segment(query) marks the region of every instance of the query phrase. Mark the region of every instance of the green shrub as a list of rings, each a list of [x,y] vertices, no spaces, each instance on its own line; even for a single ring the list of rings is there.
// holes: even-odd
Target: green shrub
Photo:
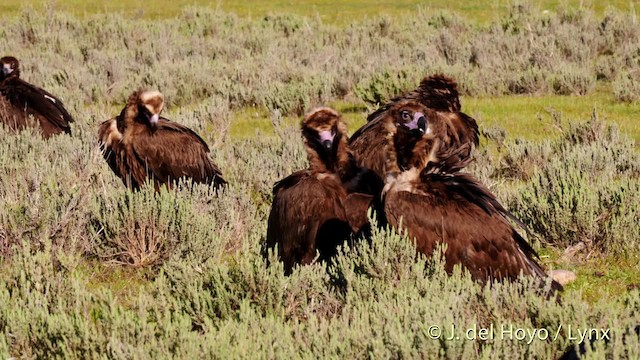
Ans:
[[[566,326],[610,329],[613,335],[609,347],[596,347],[594,356],[608,356],[619,352],[637,357],[637,338],[621,336],[640,321],[640,294],[636,291],[626,295],[620,305],[598,304],[587,306],[575,297],[564,298],[562,304],[531,294],[537,285],[524,279],[519,282],[482,287],[460,272],[448,276],[438,260],[416,259],[415,251],[406,238],[384,231],[374,235],[374,251],[365,246],[345,250],[330,271],[348,281],[336,289],[328,282],[329,276],[324,266],[314,265],[302,267],[286,278],[279,264],[267,268],[255,252],[242,253],[231,262],[210,261],[195,269],[189,261],[168,266],[126,303],[103,287],[90,286],[76,257],[54,252],[48,243],[42,250],[32,249],[27,243],[15,250],[7,271],[0,274],[0,340],[4,357],[126,358],[251,357],[257,354],[276,357],[394,357],[480,358],[507,357],[557,357],[571,343]],[[562,324],[557,339],[524,341],[498,337],[492,341],[467,340],[467,330],[494,327],[497,337],[503,328],[544,329],[553,335]],[[454,324],[461,339],[431,339],[430,327],[437,326],[449,337]],[[385,261],[395,264],[386,270]]]
[[[507,152],[503,157],[503,166],[496,174],[509,178],[524,179],[528,182],[520,185],[517,191],[509,197],[508,206],[521,220],[540,236],[544,244],[563,248],[582,242],[590,248],[621,256],[637,253],[640,245],[633,224],[639,212],[637,191],[640,186],[640,158],[634,148],[633,142],[621,136],[616,127],[607,126],[595,118],[585,123],[571,123],[566,129],[565,135],[557,140],[536,144],[524,141],[507,147]]]
[[[537,295],[539,289],[528,280],[482,287],[461,270],[447,275],[439,258],[417,255],[409,239],[386,229],[375,230],[370,243],[345,244],[335,262],[300,267],[287,277],[273,255],[269,267],[261,256],[274,182],[307,165],[298,126],[285,126],[283,116],[302,113],[313,106],[343,100],[377,104],[416,86],[422,76],[441,71],[458,79],[462,93],[481,95],[570,93],[590,93],[597,75],[605,81],[627,81],[640,65],[632,14],[608,14],[603,22],[584,12],[541,13],[528,6],[515,6],[511,16],[484,27],[467,27],[462,19],[419,11],[411,21],[380,17],[339,28],[288,14],[253,19],[192,7],[177,18],[157,21],[127,19],[115,14],[77,18],[51,10],[41,14],[26,10],[18,19],[0,18],[0,35],[5,51],[22,59],[22,77],[59,95],[76,119],[72,135],[43,140],[33,130],[12,134],[0,129],[0,358],[227,358],[263,356],[273,358],[557,358],[572,341],[564,330],[555,341],[479,341],[430,339],[429,326],[468,328],[493,325],[556,330],[560,326],[611,328],[613,337],[607,348],[599,342],[587,356],[639,358],[637,337],[623,335],[640,322],[640,293],[632,288],[617,301],[583,302],[578,289],[557,304]],[[563,128],[561,137],[540,143],[509,139],[498,129],[484,129],[485,138],[493,138],[499,148],[480,147],[476,164],[471,169],[547,245],[561,248],[585,241],[592,251],[637,258],[640,162],[633,142],[595,119]],[[167,97],[166,117],[191,127],[205,139],[230,186],[218,192],[201,185],[186,185],[156,194],[151,188],[130,193],[106,165],[96,145],[97,124],[119,113],[129,93],[141,86],[159,88]],[[235,109],[262,106],[271,110],[276,137],[257,131],[255,137],[238,140],[227,136]],[[129,270],[116,262],[145,268]],[[632,94],[634,86],[620,87]]]
[[[572,67],[567,67],[562,69],[560,73],[551,76],[550,85],[554,93],[560,95],[585,95],[591,92],[595,87],[595,77],[589,74],[586,74],[583,69]]]
[[[305,18],[293,15],[270,15],[259,19],[242,18],[212,9],[188,8],[177,18],[160,21],[123,18],[113,14],[88,16],[81,19],[51,9],[46,15],[25,9],[20,17],[0,19],[0,40],[7,44],[5,52],[21,58],[24,78],[57,93],[73,111],[88,103],[121,106],[132,90],[141,86],[161,89],[174,106],[194,104],[215,97],[226,100],[231,108],[259,105],[281,110],[284,115],[302,113],[310,105],[351,98],[354,88],[363,101],[374,104],[416,85],[422,76],[435,72],[453,74],[460,81],[462,93],[477,95],[497,95],[513,93],[549,94],[584,94],[592,91],[595,77],[611,82],[617,72],[632,72],[638,69],[637,31],[632,13],[608,12],[602,19],[585,10],[544,13],[534,6],[515,4],[509,17],[482,27],[470,26],[456,16],[418,11],[412,22],[381,16],[340,28],[322,23],[318,18]],[[545,87],[541,78],[549,78]],[[60,64],[75,64],[61,68]]]
[[[613,83],[613,90],[615,98],[619,101],[626,102],[636,102],[640,101],[640,69],[636,69],[633,73],[620,72],[616,77]]]
[[[391,99],[415,88],[422,77],[414,71],[403,71],[405,70],[394,73],[386,71],[379,75],[375,75],[370,78],[365,79],[355,86],[354,93],[366,103],[374,106],[383,104]]]

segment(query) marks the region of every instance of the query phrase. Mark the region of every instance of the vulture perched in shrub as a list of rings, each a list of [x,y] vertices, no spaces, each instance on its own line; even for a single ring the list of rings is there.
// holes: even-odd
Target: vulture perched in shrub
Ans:
[[[0,121],[8,128],[15,131],[21,130],[27,127],[38,126],[44,138],[61,133],[71,134],[70,123],[74,121],[60,100],[45,90],[30,84],[20,78],[19,62],[16,58],[8,56],[0,59],[0,104]]]
[[[338,113],[331,108],[318,108],[305,115],[302,124],[302,134],[309,161],[309,168],[294,173],[276,183],[273,190],[274,198],[268,221],[266,249],[277,247],[278,257],[283,261],[286,274],[290,273],[294,265],[312,263],[318,250],[321,260],[327,260],[336,253],[336,247],[355,234],[361,233],[368,228],[367,211],[370,206],[375,206],[375,201],[382,188],[382,180],[372,171],[358,167],[349,149],[346,127]]]
[[[186,178],[198,183],[212,184],[217,187],[226,184],[219,169],[208,157],[209,148],[203,139],[190,129],[160,116],[164,106],[164,98],[161,92],[138,90],[131,95],[120,115],[102,123],[99,129],[99,140],[105,159],[115,174],[120,177],[126,186],[133,189],[138,189],[147,181],[152,181],[157,191],[163,185],[171,186],[180,179]]]
[[[385,173],[384,167],[385,159],[384,147],[386,132],[384,122],[390,112],[397,104],[408,101],[417,102],[430,109],[441,113],[438,117],[444,127],[443,131],[439,135],[441,143],[436,152],[432,154],[432,162],[447,159],[451,164],[455,159],[461,163],[468,163],[473,147],[479,143],[478,127],[474,119],[461,112],[456,82],[444,75],[433,75],[423,79],[419,87],[415,90],[394,99],[368,116],[367,123],[354,133],[350,140],[350,146],[359,165],[373,170],[382,178]],[[400,128],[395,135],[398,165],[403,170],[409,168],[409,162],[415,144],[420,138],[419,134]]]
[[[406,229],[409,237],[415,239],[417,251],[430,256],[438,244],[446,244],[445,259],[447,271],[452,271],[454,266],[459,264],[468,269],[474,279],[485,282],[491,279],[515,279],[521,274],[546,279],[546,275],[534,259],[538,255],[507,220],[516,220],[497,200],[490,190],[469,174],[457,171],[467,163],[459,161],[460,152],[465,152],[464,148],[449,148],[444,152],[454,158],[446,172],[440,171],[441,158],[437,163],[432,162],[433,154],[443,154],[443,150],[438,148],[449,145],[441,140],[448,128],[445,114],[432,110],[415,100],[403,100],[395,103],[386,110],[382,120],[386,131],[385,158],[386,178],[382,194],[385,218],[392,227]],[[409,132],[420,137],[413,146],[410,159],[407,163],[410,168],[403,170],[398,166],[396,148],[396,133],[402,131]],[[554,283],[555,288],[562,288],[558,283]]]

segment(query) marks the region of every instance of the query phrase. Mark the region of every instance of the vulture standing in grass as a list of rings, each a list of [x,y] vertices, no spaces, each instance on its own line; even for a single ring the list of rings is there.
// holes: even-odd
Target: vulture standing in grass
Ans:
[[[294,173],[276,183],[273,190],[274,198],[268,222],[266,249],[274,248],[277,244],[278,257],[284,262],[285,271],[288,275],[295,264],[310,264],[314,259],[318,250],[321,260],[327,260],[336,253],[336,248],[352,235],[364,231],[368,227],[367,218],[367,209],[373,205],[382,188],[382,180],[372,171],[358,167],[349,149],[346,128],[338,113],[331,108],[318,108],[305,115],[302,124],[302,132],[309,162],[309,168]]]
[[[161,92],[138,90],[130,96],[126,105],[118,116],[102,123],[99,130],[99,140],[105,159],[113,171],[129,188],[138,189],[148,180],[152,181],[157,191],[163,185],[170,186],[179,179],[186,178],[198,183],[212,184],[217,187],[226,184],[219,169],[208,158],[209,148],[203,139],[190,129],[160,116],[164,106],[164,98]]]
[[[415,100],[402,100],[389,107],[383,120],[386,132],[385,160],[386,176],[382,194],[385,217],[391,226],[405,228],[410,238],[415,238],[417,251],[431,256],[438,244],[446,244],[445,259],[447,271],[451,272],[457,263],[469,270],[473,278],[482,282],[492,279],[515,279],[521,274],[535,276],[543,280],[547,277],[535,260],[537,254],[507,220],[512,219],[519,223],[497,200],[491,192],[471,175],[459,172],[467,163],[458,161],[459,155],[455,152],[465,152],[464,148],[449,148],[446,152],[455,159],[445,172],[440,170],[441,162],[431,162],[433,154],[442,153],[439,147],[448,145],[440,140],[448,128],[441,117],[447,116],[428,108]],[[408,170],[400,170],[397,161],[395,134],[399,131],[406,131],[422,135],[414,146]],[[560,284],[554,283],[554,288],[561,288]]]
[[[390,112],[397,104],[408,101],[418,102],[430,109],[440,113],[437,118],[445,129],[439,135],[441,143],[431,160],[435,162],[446,159],[451,162],[469,163],[465,160],[470,158],[473,147],[479,143],[478,128],[475,120],[460,111],[459,97],[456,82],[444,75],[433,75],[423,79],[419,87],[415,90],[394,99],[368,116],[366,124],[353,134],[350,140],[350,146],[359,164],[364,167],[374,170],[379,176],[384,177],[385,154],[384,149],[386,132],[384,122]],[[398,164],[401,170],[408,169],[410,165],[408,163],[415,144],[420,138],[419,134],[399,128],[395,136]]]
[[[71,133],[70,124],[74,120],[64,107],[60,100],[45,90],[30,84],[20,78],[19,62],[15,57],[7,56],[0,59],[0,101],[0,121],[8,128],[16,131],[31,126],[39,126],[44,139],[60,133]]]

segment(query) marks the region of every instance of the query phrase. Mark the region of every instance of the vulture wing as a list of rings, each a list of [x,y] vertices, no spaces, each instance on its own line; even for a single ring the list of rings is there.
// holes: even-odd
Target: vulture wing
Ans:
[[[38,118],[44,131],[45,136],[49,136],[57,133],[64,132],[70,134],[70,125],[74,120],[64,107],[63,103],[57,98],[45,90],[41,88],[34,86],[20,79],[14,79],[0,86],[0,92],[15,106],[20,109],[24,109]]]
[[[449,272],[455,264],[461,264],[470,271],[475,279],[486,281],[490,278],[501,279],[505,278],[514,279],[521,273],[546,278],[545,274],[533,258],[537,256],[530,246],[504,218],[511,216],[483,186],[472,179],[458,176],[434,174],[428,174],[429,179],[410,191],[389,191],[384,206],[387,219],[393,226],[406,228],[410,236],[416,239],[417,250],[428,255],[432,254],[438,243],[447,243],[445,255]]]
[[[227,183],[221,176],[221,172],[211,161],[208,157],[209,149],[203,139],[190,129],[174,122],[161,118],[158,123],[155,131],[151,132],[145,127],[134,135],[133,150],[135,155],[154,177],[159,183],[167,183],[185,177],[191,178],[195,182],[222,185]]]
[[[418,101],[427,107],[437,111],[455,112],[459,112],[461,108],[459,100],[459,93],[457,89],[457,85],[455,81],[445,75],[437,74],[423,78],[418,88],[403,95],[393,98],[387,103],[372,113],[367,118],[368,122],[378,117],[399,101],[409,99]]]
[[[384,134],[384,125],[382,121],[370,122],[366,124],[350,137],[349,142],[349,146],[358,164],[365,168],[371,169],[382,177],[384,173],[385,154],[384,150],[386,142]]]
[[[358,165],[364,168],[370,169],[382,179],[385,175],[384,163],[385,165],[385,149],[387,141],[385,135],[387,131],[384,124],[386,113],[382,113],[379,117],[367,123],[353,134],[349,140],[349,146]],[[401,169],[407,168],[408,163],[412,157],[412,150],[415,144],[420,138],[412,135],[400,128],[396,136],[395,148],[397,153],[398,164]]]
[[[302,179],[311,175],[311,172],[306,169],[304,170],[300,170],[295,172],[281,180],[277,181],[274,185],[273,190],[273,195],[277,195],[281,191],[289,188],[295,185],[302,180]]]
[[[116,124],[117,118],[112,118],[102,123],[99,128],[99,134],[98,138],[101,149],[104,157],[109,166],[112,170],[118,177],[123,178],[123,175],[119,169],[116,159],[116,154],[112,146],[118,146],[112,142],[114,142],[114,137],[120,138],[122,136],[118,132]]]
[[[267,240],[267,247],[272,248],[278,244],[278,253],[285,266],[285,271],[289,273],[295,264],[310,264],[316,256],[316,250],[320,251],[320,259],[327,259],[334,255],[336,247],[348,238],[351,229],[346,220],[346,216],[340,199],[345,195],[339,186],[331,186],[326,179],[321,180],[314,176],[303,175],[303,171],[294,174],[277,183],[276,191],[268,221]]]

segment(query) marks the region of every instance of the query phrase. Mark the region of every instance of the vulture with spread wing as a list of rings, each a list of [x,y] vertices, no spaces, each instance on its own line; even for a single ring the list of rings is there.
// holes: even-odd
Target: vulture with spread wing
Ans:
[[[180,179],[186,178],[198,183],[212,184],[217,187],[226,184],[219,169],[208,157],[209,148],[203,139],[190,129],[160,116],[164,106],[164,97],[160,92],[137,90],[130,96],[126,105],[118,116],[102,123],[99,129],[99,140],[105,159],[113,171],[129,188],[138,189],[148,180],[152,181],[157,191],[163,185],[170,186]]]
[[[363,231],[368,227],[367,211],[370,206],[374,206],[382,188],[382,181],[375,173],[357,166],[349,149],[346,127],[338,113],[331,108],[318,108],[305,115],[302,124],[302,132],[309,162],[309,168],[294,173],[276,183],[273,190],[274,198],[268,221],[266,249],[277,247],[278,257],[283,261],[286,274],[290,273],[295,264],[310,264],[319,251],[320,260],[329,260],[336,252],[336,247],[352,236]]]
[[[74,121],[60,100],[45,90],[30,84],[20,78],[19,61],[14,57],[7,56],[0,59],[1,70],[0,75],[0,121],[8,128],[15,131],[21,130],[27,127],[38,126],[44,138],[61,133],[71,134],[70,123]]]
[[[448,128],[442,118],[444,114],[431,110],[415,100],[403,100],[396,103],[385,112],[383,123],[386,131],[385,158],[386,178],[382,195],[386,219],[391,226],[406,229],[409,237],[415,239],[417,251],[430,256],[438,244],[446,244],[445,258],[447,271],[452,271],[454,266],[459,264],[470,271],[473,278],[482,282],[492,279],[515,279],[521,274],[535,276],[543,280],[547,277],[535,260],[536,253],[507,220],[511,219],[517,221],[497,200],[493,194],[473,176],[457,171],[466,164],[453,161],[455,166],[447,168],[447,172],[440,171],[437,163],[432,162],[432,155],[443,151],[438,148],[447,143],[440,140]],[[407,171],[398,167],[396,133],[400,131],[406,131],[420,136],[413,146]],[[448,149],[448,153],[455,157],[460,156],[454,152],[465,150]],[[555,287],[561,288],[556,282]]]
[[[360,166],[374,170],[379,176],[384,177],[385,154],[384,150],[386,132],[384,122],[390,112],[397,105],[408,101],[417,102],[430,109],[439,113],[437,118],[444,130],[439,135],[441,144],[431,156],[431,161],[435,162],[447,160],[451,165],[458,161],[458,167],[463,163],[467,164],[473,148],[479,141],[478,127],[475,120],[460,111],[459,97],[456,82],[444,75],[433,75],[423,79],[418,88],[402,96],[393,99],[388,103],[368,116],[367,123],[354,133],[350,140],[350,146]],[[420,138],[420,134],[400,128],[395,135],[398,165],[402,170],[410,168],[409,162],[416,143]]]

